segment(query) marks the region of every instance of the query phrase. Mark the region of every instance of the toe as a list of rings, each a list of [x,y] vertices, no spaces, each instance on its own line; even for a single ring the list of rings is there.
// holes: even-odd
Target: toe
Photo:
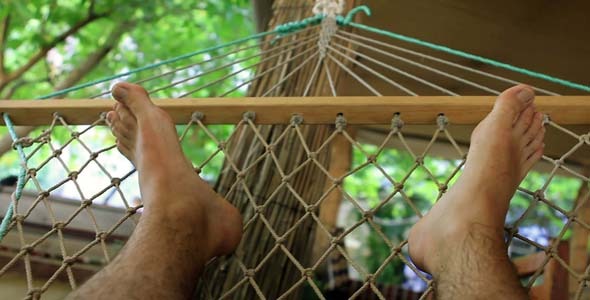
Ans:
[[[132,157],[133,157],[132,155],[133,153],[127,144],[121,141],[117,141],[117,149],[126,157],[131,161],[133,162]]]
[[[119,140],[126,140],[130,141],[133,140],[134,136],[130,129],[122,122],[120,118],[118,113],[114,112],[109,112],[107,115],[107,120],[109,121],[110,125],[111,131],[115,137]]]
[[[536,163],[540,160],[543,155],[544,151],[544,144],[541,144],[541,146],[533,152],[533,154],[524,162],[522,172],[523,172],[521,178],[524,178],[529,171],[531,170],[535,163]]]
[[[535,116],[535,109],[534,105],[529,105],[520,115],[514,125],[514,130],[515,134],[519,135],[523,135],[531,126],[532,123]]]
[[[116,135],[114,131],[115,125],[119,123],[120,123],[119,115],[115,111],[111,111],[107,113],[107,121],[109,126],[110,126],[112,133]]]
[[[124,105],[119,105],[116,110],[120,120],[127,126],[131,126],[135,124],[137,122],[135,117],[128,108]]]
[[[133,132],[131,131],[129,127],[124,124],[124,123],[120,121],[115,123],[111,126],[112,130],[112,131],[118,139],[122,139],[126,141],[130,142],[135,139],[134,138]]]
[[[112,92],[113,97],[118,101],[128,107],[131,113],[136,116],[142,115],[146,110],[153,105],[146,90],[141,87],[141,86],[133,84],[122,82],[124,83],[119,83],[113,87]]]
[[[115,117],[119,118],[118,117],[118,114],[114,111],[109,111],[106,116],[106,122],[108,126],[111,126]]]
[[[533,101],[535,96],[534,91],[530,87],[523,85],[518,85],[503,92],[498,98],[495,103],[493,111],[498,119],[503,123],[512,126],[519,116]]]
[[[530,125],[523,134],[522,137],[521,144],[524,148],[525,147],[531,143],[544,128],[543,125],[543,117],[542,113],[538,112],[536,113],[535,113],[530,124]]]
[[[541,128],[533,139],[524,149],[523,154],[523,158],[527,159],[535,153],[538,149],[543,147],[545,134],[545,129]]]

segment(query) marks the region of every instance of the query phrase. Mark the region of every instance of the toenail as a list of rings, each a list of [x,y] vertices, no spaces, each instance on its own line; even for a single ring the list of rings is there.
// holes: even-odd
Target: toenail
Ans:
[[[520,100],[527,103],[533,100],[535,96],[534,92],[531,89],[527,88],[523,88],[522,90],[518,92],[517,97]]]
[[[118,99],[125,99],[127,95],[128,92],[127,89],[118,85],[117,85],[113,88],[112,92],[112,96]]]

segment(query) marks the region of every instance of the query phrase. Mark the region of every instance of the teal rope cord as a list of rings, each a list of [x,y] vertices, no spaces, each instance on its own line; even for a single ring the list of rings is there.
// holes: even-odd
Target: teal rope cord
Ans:
[[[587,92],[590,92],[590,86],[588,86],[537,72],[505,63],[472,54],[458,50],[424,41],[419,39],[406,36],[388,31],[357,23],[351,21],[346,23],[344,19],[339,24],[343,26],[349,26],[389,37],[425,47],[457,56],[469,59],[525,75],[532,77],[541,79],[571,88]]]
[[[364,12],[367,16],[371,16],[373,14],[372,13],[369,7],[365,5],[361,5],[354,8],[350,10],[346,16],[337,16],[337,23],[340,25],[344,26],[348,26],[352,23],[355,16],[359,13]]]
[[[22,192],[24,188],[26,176],[26,170],[25,166],[26,162],[26,156],[23,149],[22,145],[17,143],[15,146],[21,160],[23,164],[19,173],[18,178],[15,194],[15,201],[11,202],[2,221],[0,225],[0,241],[2,241],[4,237],[7,233],[9,224],[14,214],[14,204],[18,202],[22,196]],[[12,122],[7,113],[3,113],[2,115],[11,137],[15,141],[19,140],[17,135]]]

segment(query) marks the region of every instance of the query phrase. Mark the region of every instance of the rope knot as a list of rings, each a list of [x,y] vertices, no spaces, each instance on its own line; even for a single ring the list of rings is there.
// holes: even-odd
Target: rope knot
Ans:
[[[438,126],[441,131],[445,130],[449,124],[449,121],[447,117],[443,114],[439,114],[437,118],[437,124]]]
[[[31,168],[27,170],[27,174],[31,177],[35,177],[37,174],[37,169],[35,168]]]
[[[342,132],[346,128],[347,122],[346,118],[341,114],[338,114],[338,115],[335,121],[335,126],[338,132]]]
[[[218,145],[218,149],[222,151],[226,149],[227,145],[227,142],[223,141],[220,141]]]
[[[331,242],[331,244],[338,245],[340,243],[341,239],[339,236],[337,237],[332,237]]]
[[[292,126],[298,126],[302,124],[304,120],[302,116],[298,114],[294,114],[293,116],[292,114],[291,120],[290,122]]]
[[[254,121],[256,116],[255,112],[249,111],[248,111],[243,114],[243,121],[247,122],[250,121]]]
[[[99,114],[99,122],[102,123],[107,123],[107,112],[103,112]],[[109,125],[111,124],[106,124]]]
[[[106,240],[106,239],[108,236],[106,231],[100,231],[102,232],[97,232],[96,235],[96,239],[102,240],[102,241]]]
[[[64,257],[63,264],[66,265],[71,265],[75,263],[77,259],[74,257]]]
[[[282,183],[288,184],[292,178],[291,179],[291,175],[285,175],[281,180]]]
[[[318,42],[319,52],[322,59],[327,55],[327,50],[329,46],[330,42],[332,38],[336,33],[338,29],[337,17],[341,15],[344,9],[344,0],[316,0],[316,4],[313,9],[313,11],[316,15],[320,15],[324,17],[324,18],[321,24],[321,29],[320,36]]]
[[[29,137],[22,137],[20,138],[19,138],[12,143],[12,148],[16,150],[18,146],[22,146],[20,147],[25,148],[32,146],[34,144],[35,140]]]
[[[316,3],[313,8],[313,13],[317,15],[330,16],[334,17],[343,13],[344,9],[344,4],[345,6],[344,0],[316,0]]]
[[[81,202],[81,206],[85,208],[91,206],[92,204],[92,200],[86,199]]]
[[[78,176],[79,176],[79,172],[77,171],[73,171],[67,176],[72,180],[77,180]]]
[[[202,121],[204,118],[204,113],[200,112],[194,112],[191,117],[191,120],[195,122]]]
[[[112,185],[117,187],[120,186],[120,185],[122,181],[120,178],[113,178],[112,177],[111,182]]]
[[[307,268],[302,270],[302,276],[308,278],[310,278],[314,276],[314,270],[311,268]]]
[[[26,245],[21,248],[21,252],[25,253],[29,253],[29,254],[33,252],[34,248],[32,245]]]
[[[424,165],[424,157],[422,156],[417,156],[415,160],[416,164],[420,165]]]
[[[391,126],[393,130],[401,130],[405,124],[404,125],[404,121],[401,118],[401,114],[399,113],[395,113],[393,119],[392,117]]]
[[[18,214],[13,217],[13,220],[18,223],[20,222],[21,223],[25,220],[25,216],[20,214]]]
[[[246,271],[245,269],[244,276],[247,277],[253,277],[255,274],[255,270],[253,269],[247,269]]]
[[[538,201],[541,201],[545,199],[544,191],[542,189],[538,189],[540,190],[535,191],[533,195],[534,199]]]
[[[53,228],[59,230],[60,230],[64,229],[65,225],[65,223],[63,222],[58,222],[60,221],[53,223]]]

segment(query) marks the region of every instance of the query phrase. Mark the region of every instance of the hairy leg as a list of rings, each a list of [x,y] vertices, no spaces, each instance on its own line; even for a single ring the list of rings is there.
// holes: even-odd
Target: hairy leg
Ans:
[[[112,131],[117,138],[118,149],[136,166],[139,176],[140,189],[144,205],[144,212],[135,231],[125,247],[113,262],[70,295],[68,299],[185,299],[191,296],[199,275],[206,262],[216,256],[227,254],[235,249],[241,237],[241,218],[238,211],[209,187],[195,172],[183,154],[177,138],[177,134],[169,116],[151,102],[145,90],[134,84],[122,83],[114,87],[113,95],[118,102],[107,117],[111,124]]]
[[[435,280],[436,288],[435,293],[438,299],[527,299],[527,293],[522,287],[507,255],[507,250],[504,239],[503,228],[510,200],[519,184],[533,165],[542,155],[544,146],[543,142],[545,131],[542,125],[542,115],[535,111],[533,90],[521,85],[508,90],[498,97],[493,110],[475,129],[471,139],[471,146],[463,173],[456,183],[412,229],[409,238],[410,256],[418,267],[432,274]]]

